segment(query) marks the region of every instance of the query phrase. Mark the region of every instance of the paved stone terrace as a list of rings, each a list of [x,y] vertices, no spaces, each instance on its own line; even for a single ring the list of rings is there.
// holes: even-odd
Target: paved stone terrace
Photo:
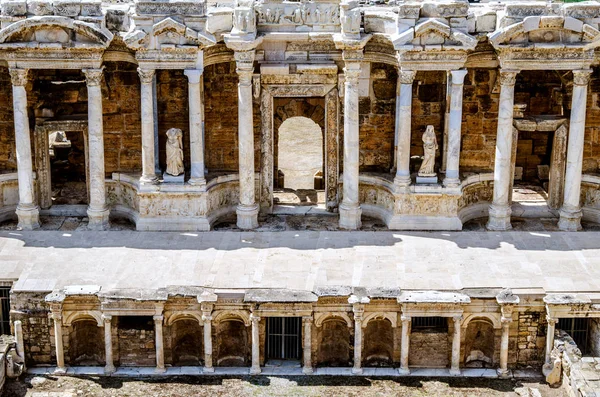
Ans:
[[[547,292],[600,292],[600,232],[567,233],[563,232],[326,232],[311,231],[267,232],[151,233],[128,231],[93,232],[89,231],[38,231],[30,232],[2,231],[0,235],[0,279],[18,279],[14,286],[17,291],[48,291],[70,285],[100,285],[103,290],[118,288],[153,289],[175,285],[189,285],[219,288],[280,288],[314,291],[319,287],[338,286],[359,286],[371,288],[387,288],[453,290],[471,288],[543,289]]]

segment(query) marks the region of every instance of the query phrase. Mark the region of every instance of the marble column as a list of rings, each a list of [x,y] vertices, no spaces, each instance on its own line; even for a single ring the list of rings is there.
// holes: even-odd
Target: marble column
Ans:
[[[460,375],[460,361],[461,339],[461,326],[462,316],[453,316],[453,334],[452,349],[451,362],[450,375]]]
[[[312,329],[313,321],[312,317],[307,316],[302,318],[303,326],[303,337],[304,341],[303,348],[303,373],[309,375],[313,373],[312,362]]]
[[[352,230],[361,228],[361,216],[362,212],[359,201],[359,106],[358,80],[361,72],[361,67],[360,62],[354,62],[346,61],[344,69],[345,80],[344,87],[344,109],[343,164],[343,200],[339,207],[339,224],[340,228]]]
[[[511,229],[510,217],[511,213],[511,204],[509,199],[511,182],[514,177],[511,172],[512,168],[511,164],[511,160],[513,133],[513,117],[514,95],[514,88],[518,71],[512,70],[500,70],[499,77],[501,86],[498,119],[494,173],[493,202],[490,206],[489,211],[489,218],[487,224],[487,229],[495,231],[499,231]]]
[[[240,203],[236,209],[237,219],[237,226],[241,229],[253,229],[258,227],[258,217],[259,207],[255,197],[254,141],[253,109],[252,78],[254,68],[253,64],[255,51],[235,51],[235,57],[237,64],[237,73],[239,78],[238,87],[238,132]]]
[[[66,373],[66,368],[64,360],[63,336],[62,329],[62,312],[52,312],[51,316],[53,320],[55,341],[56,357],[57,366],[55,372],[55,373],[60,374]]]
[[[452,77],[448,123],[447,145],[446,168],[446,174],[443,184],[447,187],[458,187],[460,184],[459,172],[461,137],[462,115],[464,78],[468,74],[467,70],[454,70],[450,72]]]
[[[141,84],[141,124],[142,146],[142,175],[140,179],[140,183],[145,184],[155,184],[158,180],[155,170],[155,150],[154,127],[155,122],[154,117],[154,91],[153,86],[155,71],[152,69],[146,69],[138,68],[138,72]]]
[[[202,318],[203,322],[203,327],[204,357],[204,366],[203,373],[210,373],[214,372],[214,369],[212,359],[213,350],[212,343],[212,316],[211,314],[212,310],[203,310]]]
[[[362,324],[364,309],[354,310],[354,332],[354,364],[352,370],[352,374],[362,374],[362,360],[363,338],[363,333]]]
[[[155,326],[155,338],[156,360],[156,367],[155,372],[162,373],[166,371],[164,360],[164,349],[163,326],[163,321],[164,317],[161,315],[154,315],[153,318]]]
[[[552,365],[551,353],[554,347],[555,327],[558,322],[558,319],[552,318],[547,315],[547,327],[546,342],[545,357],[545,361],[544,368],[552,368],[553,364]]]
[[[16,213],[18,217],[18,228],[21,230],[31,230],[39,228],[39,209],[35,201],[31,144],[31,140],[27,107],[27,96],[26,89],[28,70],[24,69],[10,69],[12,85],[15,138],[16,148],[19,201],[17,206]]]
[[[406,190],[411,183],[410,166],[411,127],[412,88],[414,79],[416,75],[416,71],[406,70],[399,70],[399,80],[401,84],[400,91],[400,96],[397,100],[400,102],[399,109],[399,120],[397,124],[398,128],[397,134],[398,138],[396,157],[397,168],[394,183],[397,191]]]
[[[558,223],[559,229],[566,231],[576,231],[581,229],[581,222],[582,212],[580,204],[580,195],[582,175],[583,150],[584,144],[585,128],[586,108],[588,85],[592,71],[588,69],[586,70],[574,70],[573,73],[574,78],[570,122],[568,134],[567,154],[563,204],[560,213],[560,218]]]
[[[105,374],[109,374],[114,373],[116,369],[113,362],[112,336],[112,315],[103,315],[104,330],[105,346],[105,366],[104,370]]]
[[[410,344],[411,322],[411,317],[402,315],[401,318],[402,327],[401,332],[401,353],[399,373],[401,375],[406,375],[410,374],[409,365],[409,348]]]
[[[251,329],[252,351],[252,360],[251,367],[249,373],[252,375],[261,374],[260,361],[260,340],[259,327],[261,318],[252,313],[250,317],[251,321]]]
[[[396,173],[398,156],[396,154],[398,150],[398,145],[400,126],[400,109],[401,79],[400,75],[397,79],[396,95],[395,110],[395,130],[394,139],[393,164],[390,172],[394,174]]]
[[[511,324],[513,318],[502,316],[501,320],[502,328],[500,348],[500,363],[499,367],[497,371],[499,377],[504,378],[509,376],[508,366],[509,338],[510,322]]]
[[[188,86],[190,145],[190,151],[191,171],[188,183],[201,186],[206,184],[205,174],[204,141],[204,129],[203,112],[204,102],[201,88],[202,84],[202,80],[203,70],[193,69],[195,70],[185,70],[184,73],[188,79]]]
[[[82,71],[86,75],[88,99],[88,138],[89,178],[90,200],[87,212],[89,220],[88,228],[94,230],[103,230],[108,227],[109,219],[109,210],[106,204],[105,170],[104,157],[104,146],[102,100],[101,85],[103,69],[86,69]]]

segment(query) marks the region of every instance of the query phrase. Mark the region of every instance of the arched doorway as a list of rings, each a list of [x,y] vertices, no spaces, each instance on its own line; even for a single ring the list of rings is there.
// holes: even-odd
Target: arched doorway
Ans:
[[[492,323],[484,319],[474,319],[469,322],[466,329],[464,345],[464,363],[465,367],[478,368],[492,368],[494,363],[495,339],[495,330]]]
[[[248,360],[249,352],[248,330],[242,319],[227,319],[222,321],[218,324],[216,356],[216,365],[225,367],[232,366],[246,366],[250,360]]]
[[[363,365],[369,367],[376,367],[391,366],[393,362],[393,330],[391,322],[387,319],[374,319],[369,321],[365,329],[364,336]]]
[[[320,329],[319,336],[319,347],[317,361],[317,366],[340,367],[351,366],[350,347],[350,329],[345,321],[341,319],[332,318],[324,321]]]
[[[202,358],[202,344],[203,332],[197,320],[184,319],[174,322],[171,328],[172,342],[172,357],[174,366],[196,366],[201,364]]]
[[[104,365],[104,355],[105,351],[104,340],[104,329],[100,327],[95,319],[87,318],[83,318],[72,323],[72,330],[69,336],[69,355],[71,365],[95,366]]]

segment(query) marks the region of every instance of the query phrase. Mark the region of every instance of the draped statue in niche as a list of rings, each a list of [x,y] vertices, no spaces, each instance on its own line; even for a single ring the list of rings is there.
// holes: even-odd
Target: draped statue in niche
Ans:
[[[166,133],[167,137],[166,150],[166,162],[167,164],[166,173],[173,176],[177,176],[184,173],[182,142],[182,130],[175,128],[171,128]]]
[[[418,172],[418,176],[423,177],[432,177],[437,176],[434,169],[435,163],[435,158],[438,147],[436,136],[432,125],[428,125],[422,137],[423,143],[424,152],[423,161]]]

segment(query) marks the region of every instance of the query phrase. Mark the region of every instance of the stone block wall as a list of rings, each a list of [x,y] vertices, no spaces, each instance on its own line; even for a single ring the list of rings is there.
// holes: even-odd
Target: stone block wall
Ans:
[[[49,364],[55,361],[55,356],[54,343],[51,339],[53,334],[53,320],[49,318],[49,309],[45,304],[44,299],[47,293],[11,293],[11,322],[19,320],[22,322],[26,361],[27,366],[32,366],[42,364]]]
[[[409,361],[409,366],[426,367],[434,367],[443,368],[449,366],[449,356],[451,349],[451,345],[449,341],[449,333],[432,330],[415,330],[413,329],[410,336]]]
[[[119,362],[121,366],[156,366],[156,360],[154,321],[149,315],[142,317],[118,317],[118,326],[117,339]]]
[[[544,360],[544,356],[546,328],[545,313],[533,311],[519,312],[518,321],[517,356],[517,366],[539,366],[543,364]]]

